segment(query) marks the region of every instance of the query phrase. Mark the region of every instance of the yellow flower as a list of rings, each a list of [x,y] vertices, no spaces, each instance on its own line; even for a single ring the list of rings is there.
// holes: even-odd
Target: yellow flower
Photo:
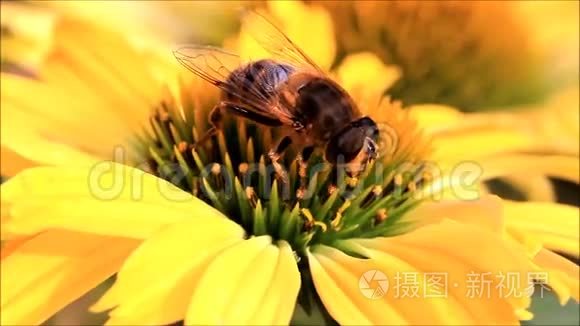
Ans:
[[[364,189],[342,198],[350,183],[329,195],[325,189],[329,184],[327,170],[313,176],[314,196],[300,200],[294,195],[298,178],[290,153],[284,164],[289,167],[290,191],[259,172],[252,181],[243,178],[252,162],[261,172],[267,168],[261,154],[269,150],[276,131],[238,120],[229,121],[223,133],[209,146],[193,150],[190,146],[206,128],[207,109],[217,100],[217,93],[183,77],[175,82],[179,69],[156,51],[135,50],[117,33],[68,17],[57,18],[50,52],[33,79],[2,73],[2,146],[44,167],[29,168],[8,180],[1,188],[2,253],[1,324],[37,324],[117,272],[117,281],[93,309],[99,311],[111,309],[109,324],[168,324],[184,319],[186,324],[289,324],[297,304],[304,309],[320,303],[332,318],[342,324],[517,324],[519,319],[530,319],[527,275],[548,272],[548,282],[565,302],[571,296],[578,300],[578,267],[546,249],[558,249],[577,255],[577,210],[563,205],[506,202],[487,194],[476,200],[460,200],[479,193],[456,186],[462,179],[448,169],[467,159],[492,167],[481,179],[512,174],[522,166],[513,166],[512,156],[528,162],[544,162],[534,172],[577,179],[577,167],[568,166],[572,157],[549,158],[517,153],[552,148],[550,143],[538,144],[526,128],[516,129],[481,118],[465,125],[457,123],[467,118],[449,109],[430,106],[403,111],[399,104],[383,100],[377,108],[379,95],[399,74],[368,53],[349,57],[334,75],[354,95],[362,110],[388,128],[382,132],[384,148],[392,148],[358,180]],[[321,10],[293,4],[295,10],[323,30],[333,30]],[[420,285],[410,297],[393,283],[405,274]],[[509,272],[522,278],[511,289],[522,296],[505,295],[501,277]],[[364,285],[379,270],[392,284],[384,290],[384,283]],[[441,175],[428,175],[424,163],[432,160],[441,166]],[[432,277],[443,273],[448,281],[445,297]],[[478,296],[472,284],[478,281],[490,282],[489,292]],[[424,117],[435,113],[442,119],[435,124],[424,123]],[[488,145],[484,137],[501,137],[510,141]],[[321,38],[319,47],[328,49],[333,40]],[[2,161],[2,170],[15,169],[12,161]],[[549,229],[539,216],[551,215]],[[440,202],[423,195],[445,195]],[[371,70],[390,75],[373,77]],[[460,141],[469,136],[472,142],[462,145]],[[466,186],[480,187],[479,179]],[[421,135],[415,120],[428,136]],[[316,58],[329,63],[333,58]],[[381,184],[373,177],[381,174]]]
[[[455,106],[463,110],[474,111],[535,102],[542,99],[557,85],[578,81],[578,3],[566,1],[517,1],[506,3],[491,3],[483,1],[435,1],[426,3],[422,1],[312,1],[327,8],[332,15],[337,30],[336,35],[339,51],[348,54],[359,51],[374,51],[387,63],[399,66],[404,74],[389,92],[393,97],[401,100],[407,105],[422,103],[442,103]]]
[[[72,15],[97,25],[123,31],[128,37],[136,39],[146,37],[152,40],[170,42],[185,42],[192,39],[201,40],[212,43],[220,42],[224,36],[234,33],[237,27],[238,10],[246,1],[234,1],[220,2],[202,1],[193,5],[187,2],[174,0],[141,2],[131,1],[119,1],[113,2],[101,0],[97,0],[86,3],[56,0],[52,1],[44,1],[30,0],[25,8],[20,4],[3,4],[3,17],[18,15],[24,9],[29,17],[34,12],[34,19],[21,20],[19,24],[44,24],[43,19],[50,19],[54,15]],[[31,39],[36,39],[50,31],[45,28],[36,28]],[[213,28],[206,28],[209,24]],[[107,16],[106,20],[101,18]],[[143,24],[144,20],[148,24]]]

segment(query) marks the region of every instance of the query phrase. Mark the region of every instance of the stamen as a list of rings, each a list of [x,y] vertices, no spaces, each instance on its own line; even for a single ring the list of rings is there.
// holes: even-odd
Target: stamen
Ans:
[[[178,146],[177,146],[180,153],[186,153],[186,152],[188,148],[188,143],[184,141],[180,141],[182,142],[179,142]]]
[[[306,189],[302,187],[300,187],[296,192],[296,196],[298,200],[302,200],[303,199],[306,192]]]
[[[339,227],[342,221],[342,217],[343,218],[342,212],[337,212],[335,215],[334,219],[331,221],[331,225],[334,230],[339,230]]]
[[[314,221],[314,225],[319,226],[321,228],[322,232],[326,232],[328,228],[326,224],[320,221]]]
[[[347,200],[343,204],[337,211],[335,215],[335,216],[331,222],[331,225],[333,229],[338,230],[340,229],[344,211],[351,205],[351,201]]]
[[[395,175],[394,180],[395,185],[400,187],[403,183],[403,175],[399,173],[400,174]]]
[[[241,176],[245,176],[249,169],[249,164],[244,162],[245,163],[240,163],[238,169]]]
[[[347,179],[347,184],[349,188],[353,189],[357,186],[358,182],[359,181],[357,177],[350,177],[348,178]]]
[[[388,216],[387,214],[387,210],[384,208],[378,210],[376,215],[375,218],[375,225],[377,225],[381,223],[386,220]]]
[[[167,122],[170,121],[170,117],[168,112],[164,109],[161,109],[157,111],[158,115],[157,114],[159,121],[163,122]]]
[[[310,231],[311,231],[315,224],[315,222],[316,222],[309,209],[305,208],[302,208],[300,211],[303,217],[305,217],[304,226],[305,231],[309,232]]]
[[[221,165],[216,163],[213,163],[210,171],[212,175],[212,180],[216,190],[221,190],[223,189],[225,185],[225,181],[222,175],[221,174]]]
[[[304,161],[301,155],[299,155],[297,159],[298,163],[299,169],[298,173],[301,178],[306,178],[307,174],[307,170],[308,163]]]
[[[414,181],[410,181],[408,185],[408,187],[409,191],[414,192],[417,190],[417,187],[415,182]]]
[[[221,171],[221,168],[219,164],[215,163],[214,163],[211,168],[211,173],[215,175],[219,175]]]
[[[370,206],[375,200],[377,198],[381,195],[383,190],[382,187],[377,185],[378,186],[374,186],[371,192],[367,195],[363,201],[362,201],[360,206],[363,208]]]
[[[242,186],[245,187],[249,186],[251,184],[251,180],[249,180],[248,175],[249,168],[249,164],[244,162],[245,163],[240,163],[238,167],[239,175],[239,180]]]
[[[246,196],[250,203],[253,208],[255,208],[257,204],[258,198],[256,193],[253,187],[246,187],[245,190]]]
[[[338,190],[337,186],[333,184],[332,184],[328,186],[328,195],[332,195],[334,192]]]
[[[201,185],[198,178],[197,177],[192,180],[192,188],[191,193],[195,196],[197,196],[201,194]]]

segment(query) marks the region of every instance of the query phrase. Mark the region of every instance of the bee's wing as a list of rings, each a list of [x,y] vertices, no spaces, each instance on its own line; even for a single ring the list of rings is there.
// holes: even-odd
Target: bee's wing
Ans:
[[[267,96],[265,87],[270,85],[269,81],[263,80],[250,81],[240,74],[233,73],[237,68],[242,67],[244,63],[239,56],[220,48],[210,46],[190,45],[181,47],[173,52],[178,62],[195,74],[222,90],[236,99],[236,103],[248,110],[270,118],[279,120],[283,123],[292,124],[292,117],[288,112],[284,112],[273,105],[272,98]]]
[[[267,18],[263,15],[255,11],[248,11],[243,14],[243,24],[246,29],[255,40],[276,59],[296,67],[310,68],[322,74],[326,72],[321,68],[279,28]]]
[[[242,64],[239,56],[223,49],[211,46],[195,45],[187,45],[173,51],[173,53],[178,62],[203,79],[220,88],[224,86],[223,84],[228,78],[232,71]]]

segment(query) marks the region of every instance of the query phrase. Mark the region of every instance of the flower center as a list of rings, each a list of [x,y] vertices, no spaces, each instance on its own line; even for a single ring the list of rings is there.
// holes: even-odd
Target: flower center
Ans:
[[[344,251],[340,240],[352,238],[367,238],[396,235],[408,231],[413,226],[401,220],[403,216],[419,202],[414,193],[430,177],[422,163],[408,165],[402,171],[403,159],[378,160],[371,163],[355,177],[349,175],[343,168],[327,163],[318,150],[302,165],[297,159],[298,149],[290,148],[280,161],[288,176],[282,180],[266,155],[280,136],[278,130],[257,125],[252,122],[226,116],[222,131],[201,145],[197,143],[207,128],[207,108],[185,101],[178,105],[170,100],[162,103],[156,108],[150,118],[152,133],[145,133],[139,137],[139,152],[149,163],[150,171],[198,197],[222,212],[232,220],[244,227],[248,234],[257,236],[267,234],[275,239],[286,240],[300,256],[305,252],[306,247],[315,244],[323,244],[336,247]]]

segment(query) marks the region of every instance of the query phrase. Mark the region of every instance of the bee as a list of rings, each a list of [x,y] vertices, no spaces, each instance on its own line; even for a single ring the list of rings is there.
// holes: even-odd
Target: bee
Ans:
[[[194,45],[182,47],[174,52],[176,59],[189,70],[221,90],[221,99],[209,114],[210,128],[197,143],[202,143],[222,128],[222,121],[224,114],[230,114],[253,121],[264,126],[287,129],[287,133],[268,154],[278,176],[286,181],[286,174],[279,162],[286,149],[293,143],[303,149],[298,156],[300,163],[300,176],[305,177],[306,163],[316,148],[323,148],[325,160],[333,165],[345,164],[350,174],[362,171],[366,165],[377,157],[379,131],[376,123],[370,118],[362,115],[350,95],[322,69],[284,33],[261,14],[251,11],[245,15],[253,24],[250,32],[259,44],[270,53],[271,58],[245,62],[237,55],[220,48]]]

